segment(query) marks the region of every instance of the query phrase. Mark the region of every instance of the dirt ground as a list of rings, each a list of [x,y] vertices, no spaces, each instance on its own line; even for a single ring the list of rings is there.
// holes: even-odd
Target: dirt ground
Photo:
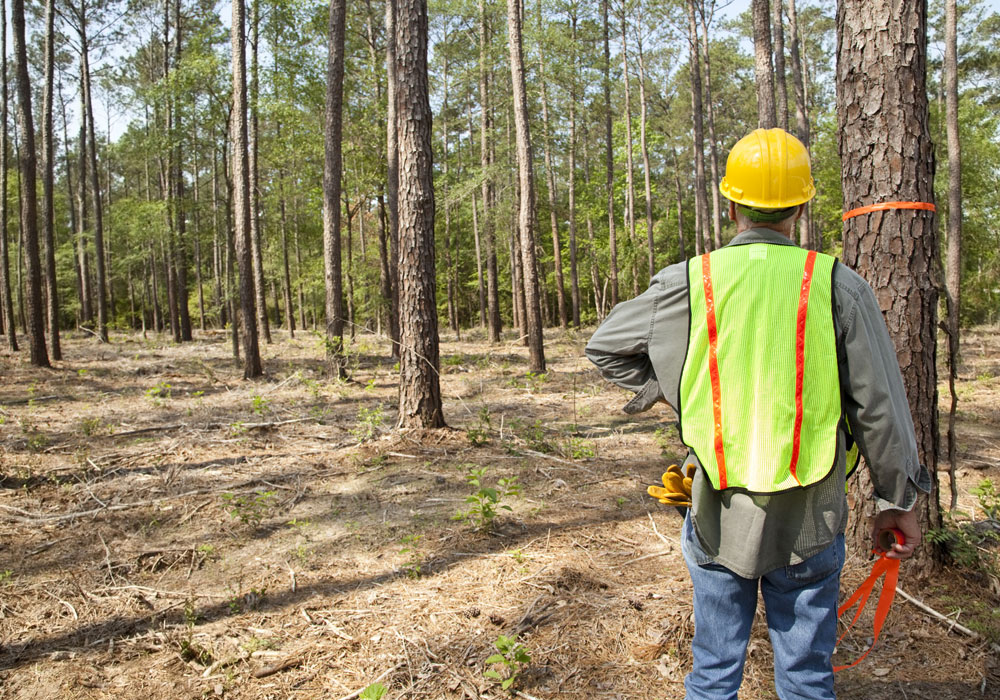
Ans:
[[[32,369],[21,354],[0,353],[0,698],[131,698],[350,699],[376,680],[389,688],[385,698],[499,698],[509,696],[483,671],[505,669],[484,664],[500,635],[516,635],[530,656],[514,686],[523,699],[606,698],[641,700],[682,698],[692,630],[690,582],[679,550],[680,515],[643,492],[682,451],[669,409],[629,418],[620,411],[628,396],[603,382],[581,353],[589,332],[545,335],[549,373],[529,375],[526,351],[513,341],[491,348],[480,333],[442,342],[442,380],[448,430],[420,433],[394,432],[398,387],[385,342],[372,336],[358,337],[350,348],[351,381],[329,380],[322,371],[322,344],[314,334],[276,332],[275,343],[264,348],[267,379],[245,383],[224,334],[200,333],[194,343],[176,346],[163,337],[114,334],[109,346],[81,336],[65,338],[64,359],[51,370]],[[988,640],[964,637],[898,597],[876,650],[856,668],[837,676],[840,698],[1000,698],[1000,669]],[[970,490],[986,477],[1000,484],[1000,328],[967,332],[959,388],[959,508],[982,519]],[[987,581],[951,567],[932,579],[915,580],[903,565],[901,587],[951,619],[1000,640],[1000,602]],[[742,698],[774,698],[770,648],[760,610],[751,643]],[[502,487],[492,529],[476,529],[476,518],[452,519],[471,505],[473,468],[484,487]],[[838,651],[837,660],[850,660],[867,647],[872,622],[867,615]],[[872,565],[867,559],[848,559],[843,592],[853,591]],[[942,473],[942,504],[948,504],[947,475]]]

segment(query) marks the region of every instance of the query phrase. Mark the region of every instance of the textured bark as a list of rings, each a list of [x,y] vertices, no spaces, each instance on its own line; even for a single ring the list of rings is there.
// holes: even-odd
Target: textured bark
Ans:
[[[244,379],[255,378],[263,374],[259,351],[250,231],[248,140],[246,66],[246,52],[244,31],[246,14],[244,0],[233,0],[231,33],[233,76],[233,105],[231,119],[232,193],[234,233],[237,263],[239,267],[239,291],[241,318],[243,327]]]
[[[788,0],[788,9],[790,40],[790,58],[795,102],[796,124],[796,133],[799,139],[808,149],[810,145],[810,128],[803,75],[802,60],[800,54],[800,44],[795,0]],[[807,206],[806,214],[799,219],[799,244],[805,248],[810,247],[810,230],[811,208]]]
[[[628,61],[627,24],[627,14],[623,5],[621,30],[623,78],[624,88],[624,106],[626,141],[626,190],[625,225],[629,233],[629,243],[633,250],[637,247],[636,234],[635,208],[634,164],[633,151],[631,106],[631,80]],[[633,296],[639,296],[638,274],[636,261],[638,257],[633,254],[629,256],[631,260],[633,292]]]
[[[550,132],[548,102],[546,85],[545,42],[542,30],[542,15],[541,0],[538,4],[539,58],[539,78],[541,94],[543,133],[544,161],[547,181],[549,214],[553,249],[557,304],[560,326],[565,330],[568,326],[568,321],[563,273],[561,245],[557,219],[555,181],[554,172],[550,150]]]
[[[258,104],[259,90],[259,64],[258,55],[259,33],[259,7],[261,0],[251,0],[251,51],[249,97],[249,109],[250,113],[249,132],[250,202],[251,217],[250,221],[254,279],[258,320],[262,336],[267,344],[272,343],[267,307],[262,255],[263,235],[261,228],[261,210],[259,200],[258,135],[259,129]]]
[[[619,298],[618,264],[617,249],[616,226],[614,211],[614,158],[613,153],[610,70],[610,50],[608,0],[602,0],[603,36],[604,59],[603,68],[603,86],[604,90],[605,126],[606,192],[609,233],[609,275],[611,302],[612,307],[618,304]]]
[[[572,321],[575,328],[579,329],[581,324],[580,315],[581,298],[579,285],[576,210],[576,155],[577,143],[576,120],[578,92],[577,77],[579,71],[577,48],[577,8],[573,4],[570,9],[572,69],[570,79],[569,131],[569,165],[568,188],[569,224],[569,244],[572,310]]]
[[[772,128],[777,126],[774,92],[774,79],[772,62],[771,22],[769,6],[769,0],[752,0],[752,9],[755,53],[755,73],[758,109],[758,127],[763,128]]]
[[[12,23],[18,97],[17,108],[18,123],[21,133],[21,144],[19,156],[19,170],[22,185],[20,191],[22,236],[27,286],[25,316],[31,364],[40,367],[50,367],[44,335],[44,311],[42,303],[42,285],[38,235],[36,182],[37,170],[31,96],[25,39],[24,0],[12,0]]]
[[[704,63],[705,87],[705,102],[708,121],[708,137],[710,148],[710,162],[711,181],[708,186],[712,194],[713,228],[714,247],[719,248],[723,245],[721,229],[722,208],[721,197],[718,185],[720,181],[719,172],[719,158],[715,127],[714,104],[711,77],[711,66],[708,33],[709,19],[705,10],[705,1],[701,0],[699,7],[699,13],[702,31],[702,51]]]
[[[483,228],[486,252],[488,323],[490,343],[497,343],[501,340],[502,324],[499,306],[499,283],[497,259],[495,215],[493,211],[494,199],[494,190],[491,169],[493,158],[490,143],[492,125],[489,95],[488,47],[490,39],[485,6],[485,0],[479,0],[479,39],[480,45],[479,68],[479,85],[481,116],[480,125],[480,159],[482,174]]]
[[[928,127],[928,109],[926,93],[926,3],[895,3],[888,0],[841,0],[837,15],[837,101],[844,210],[885,201],[934,201],[933,186],[934,155]],[[932,488],[929,496],[920,495],[915,507],[924,531],[941,526],[937,480],[938,442],[936,346],[938,288],[937,284],[938,254],[935,214],[925,211],[896,209],[853,217],[845,223],[843,261],[865,277],[874,290],[894,342],[915,425],[919,456],[931,474]],[[871,548],[864,519],[857,516],[851,529],[855,550],[862,552]],[[936,566],[937,549],[926,542],[916,553],[916,567],[926,571]],[[871,508],[870,492],[856,493],[855,516],[868,515]]]
[[[688,0],[689,39],[692,110],[694,127],[693,132],[693,150],[695,165],[695,254],[699,255],[710,249],[707,225],[707,209],[704,158],[704,132],[702,116],[703,112],[699,45],[696,19],[695,0]]]
[[[434,233],[435,201],[433,186],[432,141],[432,115],[430,106],[427,68],[428,26],[426,0],[397,0],[396,53],[396,77],[399,135],[399,227],[400,341],[399,428],[437,428],[445,426],[439,379],[439,341],[436,305]]]
[[[785,66],[783,13],[782,8],[783,0],[773,0],[773,25],[774,77],[776,89],[776,106],[777,126],[787,131],[789,124],[787,90]]]
[[[386,28],[387,106],[387,186],[386,190],[388,218],[389,254],[389,277],[391,291],[389,317],[390,338],[392,342],[391,355],[393,359],[400,359],[400,312],[398,264],[400,252],[399,247],[398,204],[399,168],[396,72],[396,0],[386,0],[385,24]]]
[[[534,189],[532,148],[529,129],[522,45],[521,0],[507,0],[507,17],[513,93],[513,102],[519,182],[519,201],[518,228],[520,241],[525,302],[525,317],[530,371],[538,373],[545,372],[542,324],[539,293],[539,283],[536,273],[536,258],[533,228],[534,224]]]
[[[4,331],[9,348],[13,351],[19,350],[16,335],[16,325],[14,320],[13,301],[10,279],[10,265],[7,234],[9,217],[7,201],[8,187],[8,80],[1,80],[0,85],[0,137],[0,276],[0,290]],[[6,0],[0,0],[0,53],[2,57],[0,61],[0,74],[7,76],[7,51]]]
[[[342,377],[346,376],[343,360],[343,341],[344,321],[341,243],[341,209],[340,205],[342,166],[342,127],[346,10],[345,0],[332,0],[329,11],[327,81],[324,134],[323,209],[323,238],[325,289],[325,334],[327,346],[327,360],[331,365],[331,371]]]
[[[62,360],[59,323],[59,305],[55,257],[54,192],[53,96],[54,90],[54,0],[46,0],[45,19],[45,53],[43,106],[41,132],[42,136],[43,198],[42,208],[46,299],[48,322],[48,332],[51,360]]]
[[[84,0],[81,4],[79,17],[79,27],[81,46],[81,82],[84,105],[84,116],[87,132],[90,183],[94,209],[94,246],[95,250],[98,336],[102,342],[108,342],[107,313],[107,276],[105,264],[105,253],[103,223],[103,202],[96,156],[97,145],[95,135],[91,81],[89,62],[89,49],[86,20],[86,4]]]
[[[484,328],[487,326],[487,311],[486,290],[483,265],[482,245],[479,224],[478,207],[475,189],[471,189],[470,192],[475,253],[476,259],[479,317],[480,326]],[[468,135],[470,155],[474,150],[473,136],[474,129],[470,101],[467,105]]]
[[[171,112],[173,123],[174,139],[173,172],[172,176],[176,241],[174,245],[174,255],[173,264],[175,268],[179,332],[181,341],[192,341],[192,327],[189,309],[188,262],[186,221],[188,214],[184,207],[185,197],[185,182],[183,174],[183,158],[182,134],[187,134],[181,122],[181,107],[178,102]],[[175,35],[174,44],[174,66],[180,66],[182,51],[181,0],[175,0],[173,7]],[[109,297],[111,291],[114,287],[109,285]],[[108,195],[110,200],[110,189]]]
[[[679,175],[679,166],[676,152],[673,152],[674,162],[674,178],[676,197],[678,228],[679,260],[684,260],[686,257],[684,237],[683,214],[683,201],[681,185]]]
[[[956,447],[955,424],[958,399],[955,386],[959,356],[962,262],[962,205],[961,150],[958,115],[959,99],[957,75],[957,18],[958,12],[956,0],[946,0],[944,79],[949,184],[948,192],[946,284],[948,314],[947,318],[949,381],[950,402],[947,431],[947,448],[951,497],[950,510],[956,509],[958,492],[955,479],[956,459]]]

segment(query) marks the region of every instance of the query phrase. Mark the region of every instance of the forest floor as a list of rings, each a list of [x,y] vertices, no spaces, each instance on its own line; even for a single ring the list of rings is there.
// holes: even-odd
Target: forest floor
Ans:
[[[199,333],[193,344],[115,333],[109,346],[69,335],[54,370],[33,369],[20,354],[0,353],[0,698],[138,698],[347,699],[377,680],[390,689],[384,698],[500,698],[508,695],[484,673],[495,643],[500,635],[516,635],[530,656],[514,686],[522,698],[682,699],[693,628],[690,584],[679,547],[680,515],[646,496],[644,488],[684,454],[668,408],[629,418],[620,411],[628,396],[603,381],[582,355],[588,333],[546,332],[547,375],[529,374],[525,349],[513,341],[492,347],[477,332],[441,344],[442,387],[449,430],[396,432],[397,377],[383,340],[359,336],[350,348],[351,381],[330,380],[324,373],[321,343],[314,334],[276,332],[276,343],[264,347],[266,379],[244,382],[224,333]],[[840,699],[1000,698],[1000,669],[990,644],[1000,641],[1000,604],[994,582],[967,569],[947,568],[933,578],[917,579],[903,565],[901,585],[910,595],[987,637],[965,637],[898,597],[874,652],[856,668],[836,676]],[[959,385],[959,509],[984,519],[972,489],[986,477],[1000,485],[1000,328],[967,331]],[[742,697],[774,698],[771,656],[762,609],[755,623]],[[473,468],[487,487],[515,477],[520,493],[502,496],[490,530],[452,516],[469,509]],[[872,621],[868,612],[837,653],[837,660],[851,660],[867,647]],[[843,591],[855,589],[872,565],[868,558],[850,557],[845,567]],[[949,503],[948,476],[942,472],[942,504]]]

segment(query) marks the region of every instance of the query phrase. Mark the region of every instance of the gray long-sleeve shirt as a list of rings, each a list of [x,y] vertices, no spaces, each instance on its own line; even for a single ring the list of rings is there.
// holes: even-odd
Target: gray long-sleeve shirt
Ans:
[[[919,463],[914,430],[894,348],[871,287],[860,276],[843,265],[835,265],[833,277],[834,324],[842,402],[853,435],[869,467],[880,507],[911,509],[919,491],[927,491],[931,483],[926,468]],[[835,467],[827,478],[809,487],[771,495],[713,490],[702,469],[698,469],[692,486],[692,514],[697,536],[709,559],[745,577],[754,578],[776,568],[801,562],[829,545],[846,526],[848,510],[845,494],[846,436],[840,429]],[[662,399],[677,410],[681,372],[687,348],[690,310],[685,262],[660,270],[644,294],[616,306],[588,343],[585,354],[609,381],[637,394],[624,408],[627,413],[643,412]],[[757,228],[739,234],[729,245],[760,243],[795,245],[773,230]],[[700,466],[692,452],[684,462]]]

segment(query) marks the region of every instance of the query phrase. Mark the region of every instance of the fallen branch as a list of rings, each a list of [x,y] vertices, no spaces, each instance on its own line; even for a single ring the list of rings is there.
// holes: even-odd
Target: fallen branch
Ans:
[[[974,639],[983,639],[981,635],[962,625],[956,621],[931,608],[925,604],[908,594],[897,585],[896,592],[912,604],[933,617],[948,624],[950,628],[952,628]],[[991,642],[990,645],[995,652],[1000,653],[1000,645]]]
[[[252,675],[258,679],[264,678],[285,670],[299,666],[303,661],[302,657],[294,656],[261,668]]]
[[[621,564],[621,566],[625,566],[645,560],[657,557],[666,555],[671,553],[670,549],[662,551],[656,552],[641,556],[627,561]]]

